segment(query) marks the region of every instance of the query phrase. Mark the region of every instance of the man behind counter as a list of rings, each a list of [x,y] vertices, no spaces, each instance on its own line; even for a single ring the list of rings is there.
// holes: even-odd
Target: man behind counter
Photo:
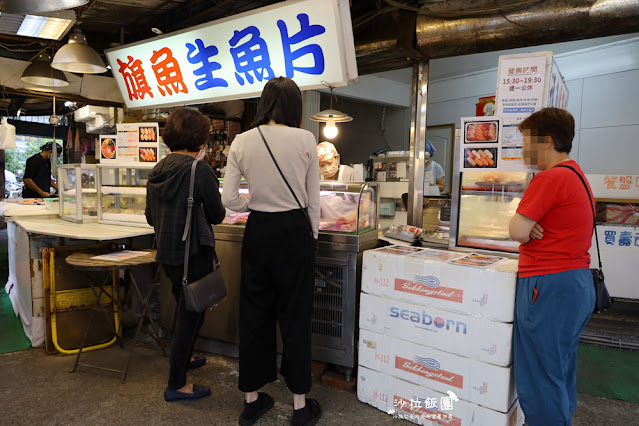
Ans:
[[[24,186],[22,193],[22,198],[46,198],[51,196],[50,191],[50,187],[58,189],[57,185],[51,177],[51,162],[53,142],[49,142],[40,147],[41,152],[30,157],[27,161],[23,178]],[[56,143],[58,156],[62,151],[62,147]]]
[[[356,181],[363,181],[363,177],[355,170],[352,167],[344,165],[340,165],[340,156],[332,143],[328,142],[322,142],[317,145],[319,163],[319,167],[321,178],[321,180]]]
[[[432,157],[437,152],[431,141],[427,139],[425,146],[425,159],[426,159],[424,171],[424,195],[428,194],[433,195],[427,188],[430,186],[433,187],[437,187],[440,193],[444,191],[445,181],[445,174],[441,165],[433,160]]]

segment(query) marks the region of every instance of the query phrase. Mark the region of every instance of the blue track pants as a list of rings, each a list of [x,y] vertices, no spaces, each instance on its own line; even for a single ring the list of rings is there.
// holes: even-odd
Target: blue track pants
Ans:
[[[519,401],[530,426],[557,426],[572,425],[572,416],[577,404],[576,380],[577,372],[577,349],[579,337],[594,310],[595,292],[590,269],[579,269],[552,274],[519,278],[517,286],[513,344],[514,356],[514,370]]]

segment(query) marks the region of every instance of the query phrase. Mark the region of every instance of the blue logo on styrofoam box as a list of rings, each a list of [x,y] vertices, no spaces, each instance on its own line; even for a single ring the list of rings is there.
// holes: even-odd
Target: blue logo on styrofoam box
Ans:
[[[416,363],[424,366],[431,370],[439,370],[440,368],[440,364],[437,360],[430,358],[425,358],[417,356],[416,355],[414,359]]]
[[[414,276],[413,281],[417,283],[422,284],[426,286],[431,288],[435,288],[440,286],[440,282],[436,277],[432,276]]]

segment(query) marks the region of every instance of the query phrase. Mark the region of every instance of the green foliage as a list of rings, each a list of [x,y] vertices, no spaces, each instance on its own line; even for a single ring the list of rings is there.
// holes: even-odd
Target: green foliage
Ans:
[[[17,149],[5,150],[5,169],[14,173],[20,182],[22,179],[27,159],[33,155],[40,152],[40,146],[53,140],[52,138],[43,138],[17,135],[16,139]],[[62,157],[58,157],[58,163],[62,164]],[[56,139],[57,143],[62,144],[62,140]]]

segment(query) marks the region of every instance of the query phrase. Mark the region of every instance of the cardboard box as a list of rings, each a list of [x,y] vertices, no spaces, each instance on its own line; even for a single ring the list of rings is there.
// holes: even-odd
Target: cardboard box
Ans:
[[[358,370],[358,399],[398,418],[402,418],[421,425],[484,426],[521,426],[524,422],[524,415],[517,401],[510,408],[507,413],[498,412],[460,399],[456,401],[448,394],[439,392],[394,378],[360,366]]]
[[[362,271],[362,291],[367,293],[407,302],[504,322],[514,322],[514,305],[516,290],[517,260],[503,259],[491,264],[471,261],[470,257],[479,255],[428,249],[416,249],[406,252],[399,245],[364,251]],[[465,264],[452,262],[467,262]],[[478,267],[470,266],[476,263]]]
[[[422,386],[445,393],[452,391],[460,398],[504,413],[508,412],[516,398],[513,371],[511,367],[501,367],[419,345],[365,330],[360,329],[359,346],[359,365]]]
[[[362,293],[360,297],[360,315],[359,324],[361,328],[411,342],[501,366],[509,366],[512,362],[512,347],[513,325],[477,317],[473,317],[437,309],[431,306],[422,306]]]
[[[596,210],[596,217],[598,221],[608,223],[614,223],[632,225],[639,225],[639,204],[620,204],[606,203],[602,205],[598,204]]]

